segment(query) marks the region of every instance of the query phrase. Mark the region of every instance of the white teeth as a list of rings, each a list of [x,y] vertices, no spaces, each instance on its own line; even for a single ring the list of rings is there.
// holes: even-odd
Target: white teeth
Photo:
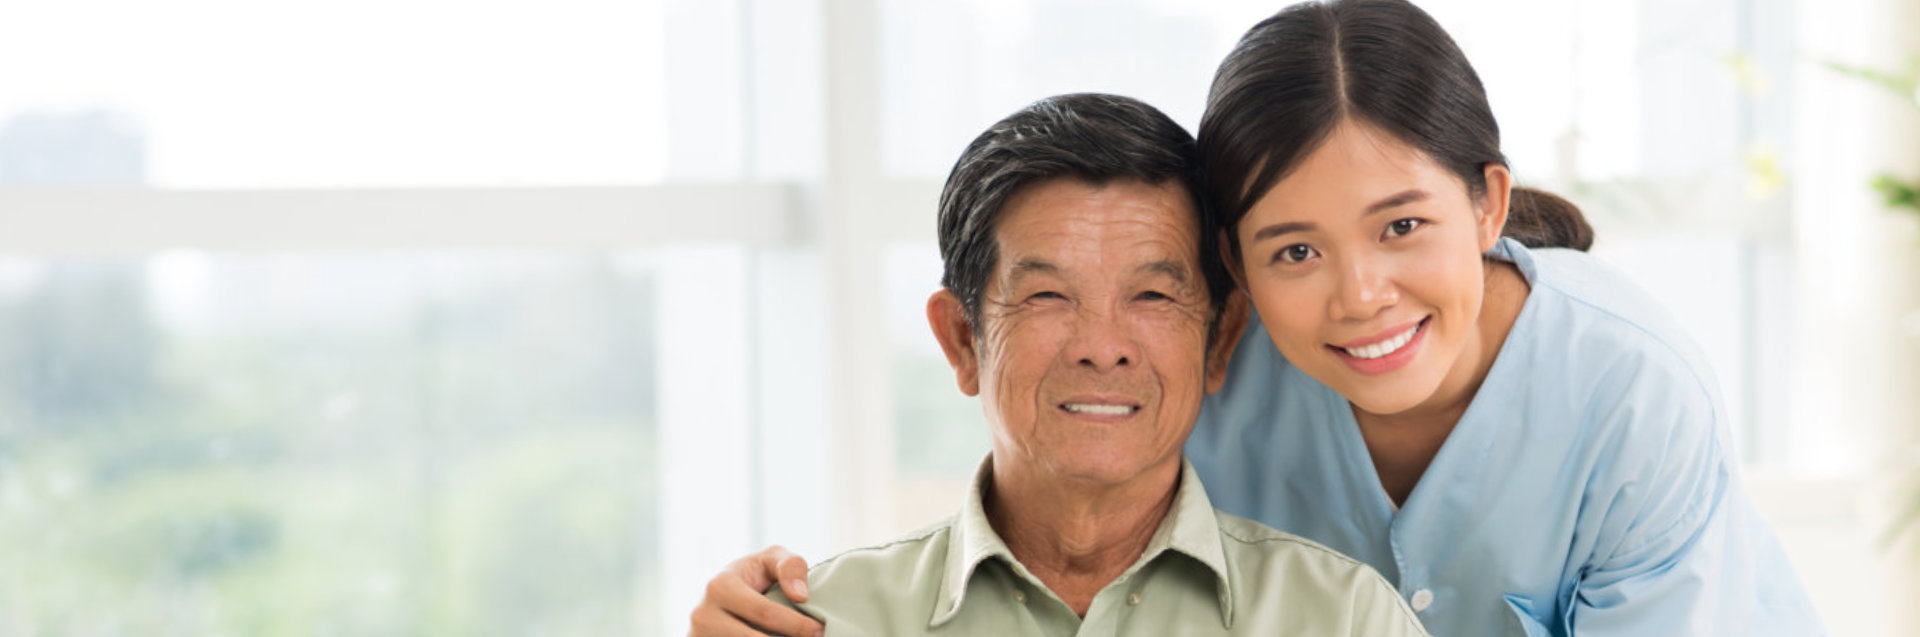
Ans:
[[[1376,359],[1393,353],[1407,344],[1420,329],[1420,324],[1416,325],[1394,338],[1359,348],[1341,348],[1353,357],[1363,359]]]
[[[1125,415],[1133,412],[1133,407],[1125,405],[1087,404],[1065,404],[1064,407],[1068,412],[1101,415]]]

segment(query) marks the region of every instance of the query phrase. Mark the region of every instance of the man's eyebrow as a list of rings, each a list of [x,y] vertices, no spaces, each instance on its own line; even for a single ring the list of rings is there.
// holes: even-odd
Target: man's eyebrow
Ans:
[[[1058,274],[1060,270],[1059,266],[1047,261],[1031,258],[1021,258],[1014,263],[1009,273],[1009,279],[1016,280],[1029,275],[1040,274]]]
[[[1370,215],[1404,205],[1429,199],[1432,195],[1425,190],[1413,189],[1398,193],[1368,206],[1362,216]],[[1284,222],[1263,227],[1256,231],[1252,238],[1255,242],[1286,234],[1316,229],[1316,225],[1309,222]]]
[[[1176,283],[1186,284],[1190,278],[1189,269],[1177,261],[1166,259],[1150,262],[1139,266],[1135,271],[1161,274],[1173,279]]]

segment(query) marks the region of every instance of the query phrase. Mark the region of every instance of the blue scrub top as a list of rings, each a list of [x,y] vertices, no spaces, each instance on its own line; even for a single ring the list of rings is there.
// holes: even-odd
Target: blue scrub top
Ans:
[[[1395,511],[1378,478],[1347,400],[1285,361],[1256,317],[1237,348],[1224,390],[1208,399],[1186,449],[1216,507],[1312,539],[1368,563],[1394,583],[1436,637],[1487,636],[1816,635],[1825,633],[1785,555],[1744,492],[1716,382],[1698,349],[1656,304],[1623,276],[1581,252],[1558,249],[1531,250],[1505,238],[1488,256],[1514,263],[1531,285],[1529,297],[1483,384],[1402,508]]]

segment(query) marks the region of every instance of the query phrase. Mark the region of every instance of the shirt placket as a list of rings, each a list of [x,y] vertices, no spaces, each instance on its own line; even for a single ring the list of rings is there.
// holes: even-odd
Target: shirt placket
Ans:
[[[1140,603],[1141,593],[1134,588],[1131,576],[1124,576],[1097,594],[1078,630],[1075,635],[1088,637],[1118,635],[1121,623]]]

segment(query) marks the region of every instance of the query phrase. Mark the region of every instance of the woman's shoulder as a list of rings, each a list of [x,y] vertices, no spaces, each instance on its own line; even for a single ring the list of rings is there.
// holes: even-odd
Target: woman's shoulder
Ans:
[[[1696,386],[1710,395],[1718,384],[1700,346],[1663,305],[1625,275],[1591,254],[1565,249],[1532,249],[1529,308],[1522,318],[1531,345],[1545,349],[1575,365],[1591,366],[1595,372],[1629,373],[1650,376],[1644,380],[1659,382],[1682,382]]]
[[[1667,310],[1643,288],[1622,272],[1595,255],[1586,252],[1560,248],[1522,249],[1515,261],[1526,273],[1529,284],[1551,304],[1563,306],[1564,311],[1585,312],[1609,318],[1634,331],[1643,332],[1661,341],[1673,341],[1675,336],[1684,334]]]
[[[1589,427],[1598,427],[1618,436],[1615,441],[1633,446],[1635,441],[1657,446],[1690,439],[1709,444],[1724,437],[1726,422],[1717,376],[1697,343],[1660,303],[1622,273],[1588,253],[1562,249],[1531,250],[1530,308],[1515,331],[1532,351],[1533,379],[1544,379],[1559,375],[1558,383],[1569,391],[1565,398],[1584,415]]]
[[[1649,294],[1598,258],[1577,251],[1533,250],[1530,306],[1507,343],[1523,342],[1525,353],[1505,375],[1517,399],[1499,402],[1536,434],[1538,445],[1560,444],[1551,455],[1560,466],[1585,466],[1581,488],[1587,492],[1580,500],[1597,509],[1583,513],[1604,520],[1626,490],[1648,498],[1648,485],[1660,484],[1654,492],[1711,490],[1717,476],[1729,475],[1738,456],[1732,443],[1731,426],[1713,370],[1692,338]]]

